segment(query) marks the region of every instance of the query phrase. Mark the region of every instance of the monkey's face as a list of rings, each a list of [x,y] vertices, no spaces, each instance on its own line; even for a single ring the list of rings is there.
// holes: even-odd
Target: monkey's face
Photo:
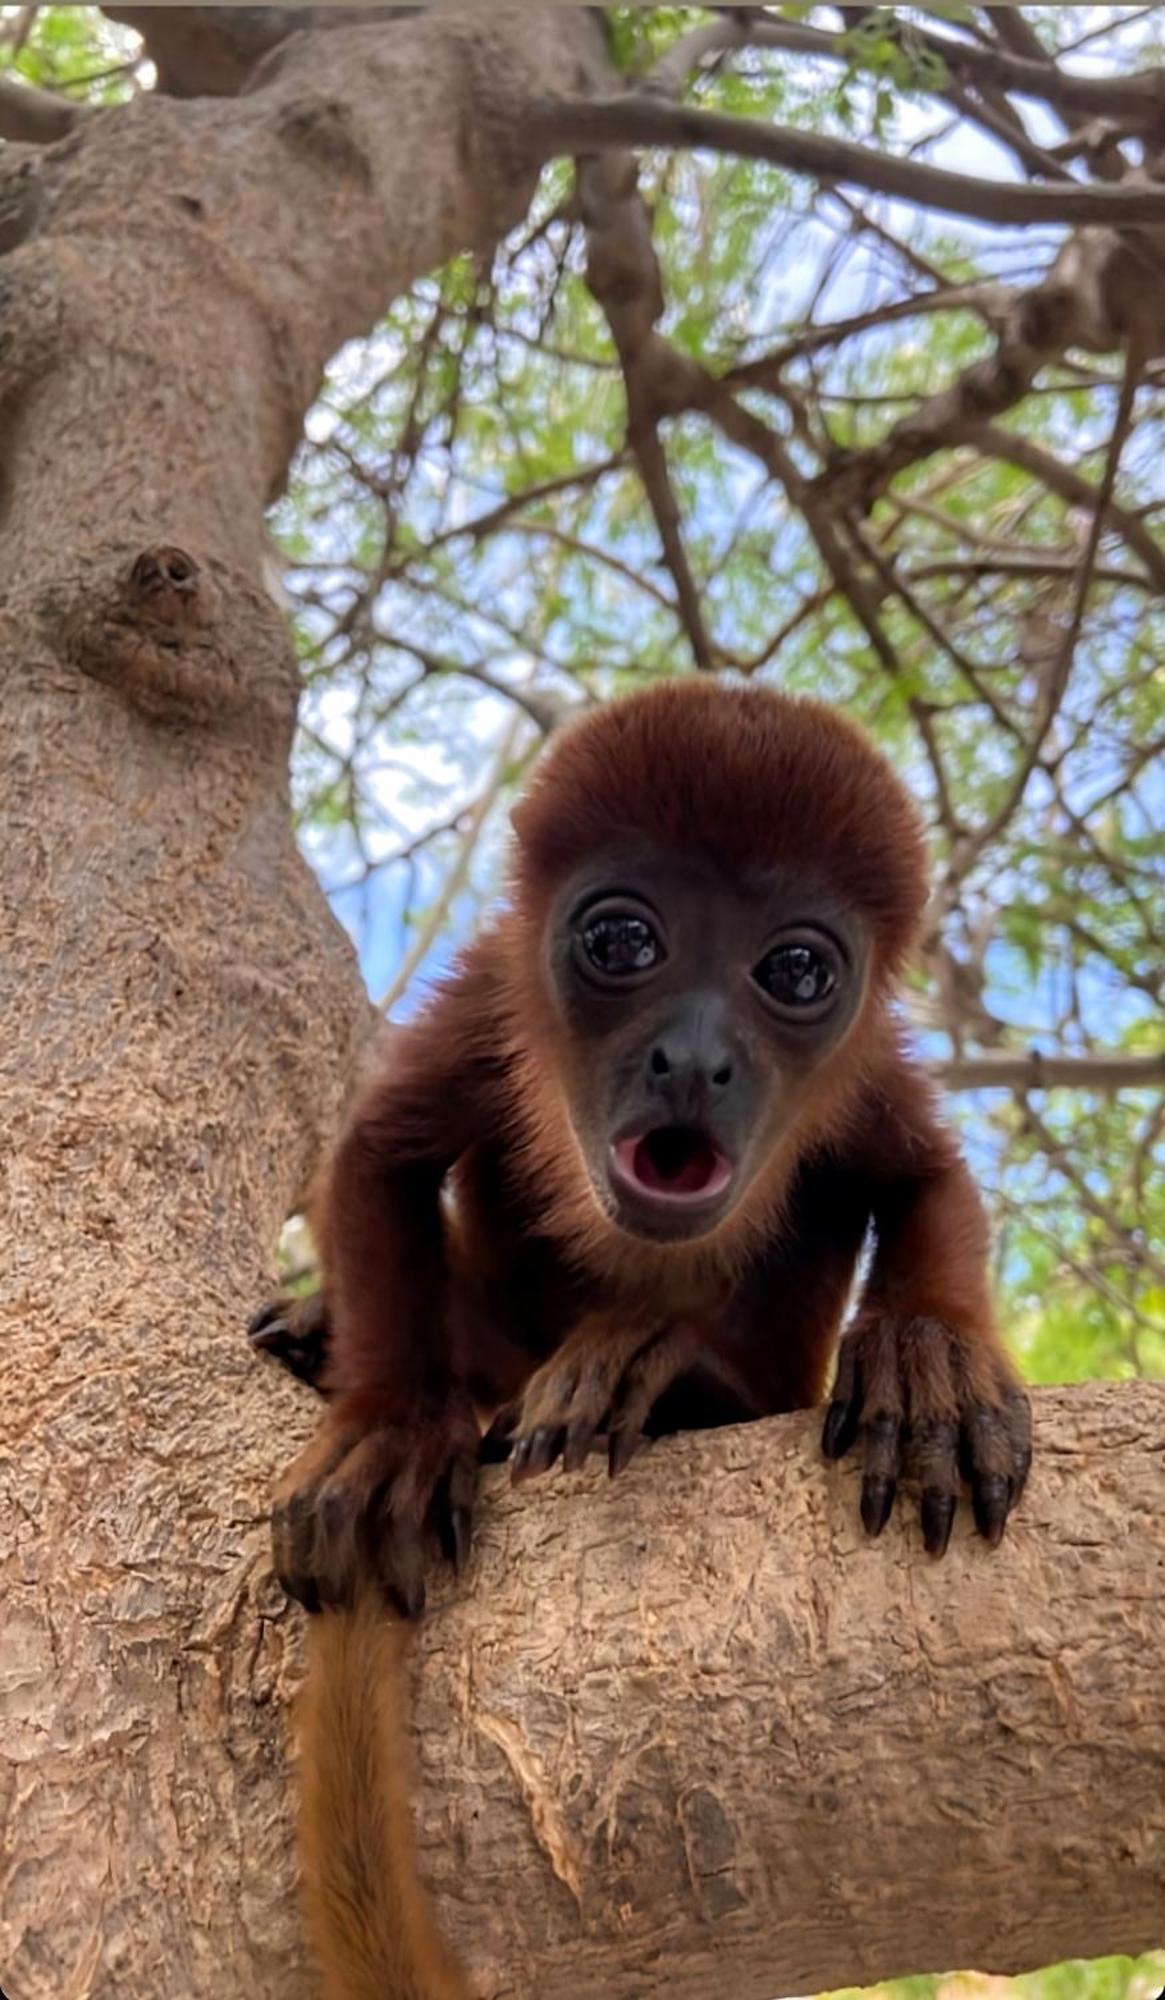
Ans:
[[[868,931],[857,914],[803,870],[768,870],[746,878],[703,855],[657,855],[641,850],[611,853],[566,884],[553,904],[546,933],[546,970],[562,1035],[567,1106],[595,1196],[610,1220],[629,1235],[659,1241],[688,1242],[722,1229],[743,1201],[859,1019],[869,982],[871,952]]]

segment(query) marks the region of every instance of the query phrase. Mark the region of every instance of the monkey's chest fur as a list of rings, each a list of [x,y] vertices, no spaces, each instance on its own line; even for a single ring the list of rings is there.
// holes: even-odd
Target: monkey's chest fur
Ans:
[[[652,1415],[651,1432],[710,1427],[809,1406],[820,1399],[869,1221],[869,1199],[855,1179],[827,1163],[802,1168],[791,1191],[780,1235],[732,1267],[674,1263],[671,1284],[661,1288],[657,1271],[637,1283],[633,1262],[622,1275],[597,1274],[571,1258],[563,1245],[544,1229],[501,1145],[482,1145],[459,1160],[444,1213],[449,1273],[448,1305],[454,1367],[481,1410],[495,1409],[519,1396],[529,1377],[586,1317],[642,1314],[647,1300],[655,1320],[695,1320],[724,1369],[696,1367],[667,1390]]]

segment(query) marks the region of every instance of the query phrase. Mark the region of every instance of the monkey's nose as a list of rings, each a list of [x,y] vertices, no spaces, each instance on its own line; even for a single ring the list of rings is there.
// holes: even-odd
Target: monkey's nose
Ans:
[[[660,1101],[678,1123],[697,1119],[717,1101],[733,1080],[733,1058],[725,1039],[710,1028],[710,1024],[699,1016],[675,1024],[656,1038],[647,1056],[646,1081],[649,1096]]]

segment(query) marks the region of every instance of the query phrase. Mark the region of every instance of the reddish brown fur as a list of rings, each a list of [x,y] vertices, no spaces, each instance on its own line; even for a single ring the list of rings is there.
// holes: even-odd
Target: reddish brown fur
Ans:
[[[406,1602],[420,1601],[421,1528],[436,1480],[466,1507],[473,1451],[471,1409],[526,1396],[524,1424],[563,1425],[576,1463],[607,1410],[628,1457],[651,1406],[655,1428],[697,1425],[801,1407],[820,1398],[866,1226],[873,1219],[877,1248],[854,1328],[846,1339],[825,1443],[832,1455],[861,1434],[868,1464],[862,1509],[876,1532],[892,1498],[904,1423],[918,1444],[928,1544],[941,1553],[953,1506],[955,1429],[973,1432],[977,1519],[994,1540],[1022,1483],[1024,1445],[1013,1382],[993,1329],[982,1207],[921,1075],[904,1054],[887,1004],[917,933],[925,897],[925,857],[918,816],[889,767],[854,727],[831,711],[762,691],[684,680],[601,710],[557,739],[514,815],[517,844],[506,905],[392,1049],[354,1111],[334,1165],[322,1215],[334,1399],[320,1440],[289,1473],[276,1523],[282,1570],[308,1602],[360,1595],[368,1570]],[[804,1082],[789,1121],[751,1185],[715,1231],[691,1243],[658,1243],[620,1232],[596,1200],[571,1117],[572,1085],[585,1088],[585,1063],[552,999],[543,954],[548,907],[564,882],[621,833],[675,853],[711,854],[745,878],[777,860],[822,877],[863,917],[873,943],[866,997],[842,1044]],[[467,1990],[446,1964],[416,1896],[396,1752],[360,1715],[362,1693],[394,1702],[391,1650],[366,1606],[354,1615],[329,1614],[317,1644],[306,1732],[306,1838],[317,1944],[336,2000],[446,2000]],[[438,1193],[451,1180],[456,1214],[442,1217]]]
[[[390,1623],[381,1604],[369,1592],[352,1612],[328,1613],[311,1623],[309,1677],[300,1718],[304,1745],[301,1838],[305,1896],[312,1933],[319,1950],[325,2000],[470,2000],[470,1989],[441,1942],[415,1874],[410,1833],[404,1698],[403,1629]]]

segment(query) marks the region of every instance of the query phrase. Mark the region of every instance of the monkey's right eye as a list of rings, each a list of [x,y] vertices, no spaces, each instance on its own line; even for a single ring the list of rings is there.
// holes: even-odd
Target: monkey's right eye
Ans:
[[[665,950],[657,933],[645,915],[620,911],[595,914],[582,922],[576,934],[581,951],[588,965],[605,979],[620,979],[649,972],[663,960]]]

